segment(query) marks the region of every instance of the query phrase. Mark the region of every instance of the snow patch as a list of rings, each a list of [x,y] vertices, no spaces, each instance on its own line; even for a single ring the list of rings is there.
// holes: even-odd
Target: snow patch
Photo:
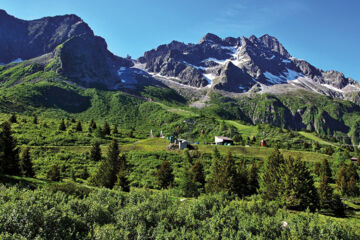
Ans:
[[[223,65],[228,61],[230,60],[227,60],[229,59],[221,60],[214,58],[208,58],[203,60],[200,62],[205,62],[212,61],[219,64]]]
[[[288,59],[283,59],[282,62],[285,63],[290,63],[292,62]]]
[[[264,71],[264,76],[266,77],[268,81],[274,84],[280,84],[284,82],[284,79],[278,76],[274,75],[271,73],[266,71],[265,73]]]
[[[287,81],[288,80],[294,80],[302,76],[303,76],[303,74],[287,68],[287,72],[282,73],[286,76]]]
[[[204,78],[208,81],[208,85],[205,87],[210,87],[212,84],[213,80],[217,77],[216,75],[212,73],[207,73],[209,74],[203,74]]]
[[[343,90],[340,89],[328,84],[320,84],[323,86],[334,91],[343,93]]]
[[[24,61],[20,58],[18,58],[14,60],[9,63],[9,64],[14,63],[19,63]]]

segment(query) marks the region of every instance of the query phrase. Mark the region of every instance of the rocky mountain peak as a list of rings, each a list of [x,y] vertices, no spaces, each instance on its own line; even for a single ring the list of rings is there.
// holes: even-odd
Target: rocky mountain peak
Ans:
[[[199,42],[198,44],[200,44],[204,42],[208,42],[213,43],[220,44],[222,43],[222,39],[218,36],[214,34],[210,33],[207,33]]]

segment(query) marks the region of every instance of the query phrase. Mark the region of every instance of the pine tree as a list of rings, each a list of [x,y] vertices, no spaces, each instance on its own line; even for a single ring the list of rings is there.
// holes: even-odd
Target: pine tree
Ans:
[[[9,122],[13,123],[17,123],[17,117],[15,113],[13,113],[9,119]]]
[[[111,131],[109,124],[106,122],[105,122],[103,127],[103,131],[104,135],[110,135]]]
[[[92,119],[89,124],[89,132],[92,132],[93,129],[94,131],[97,127],[95,121]]]
[[[59,126],[59,130],[61,131],[65,131],[66,130],[66,126],[64,120],[65,119],[62,119]]]
[[[262,168],[262,170],[260,174],[260,178],[259,185],[260,186],[259,191],[262,195],[264,199],[269,200],[273,200],[277,198],[278,197],[281,183],[280,180],[282,174],[283,174],[280,170],[280,166],[284,164],[284,159],[278,148],[276,147],[273,152],[268,158],[265,162]]]
[[[249,169],[248,178],[248,190],[250,195],[255,194],[256,194],[259,187],[258,176],[258,168],[254,162]]]
[[[327,159],[323,159],[320,169],[320,176],[326,176],[329,182],[330,181],[331,183],[332,179],[332,176],[331,169],[329,165],[329,161],[328,163]]]
[[[305,165],[305,163],[298,158],[293,158],[289,156],[280,167],[280,171],[282,174],[280,178],[279,197],[280,202],[290,209],[303,210],[308,208],[312,211],[316,210],[319,205],[319,198],[317,192],[315,188],[313,179],[309,171]]]
[[[206,188],[206,192],[218,192],[222,191],[221,181],[220,181],[222,173],[222,158],[217,148],[216,147],[213,149],[212,158],[212,163],[211,172],[205,187]]]
[[[248,172],[245,161],[242,160],[239,165],[235,176],[235,189],[234,193],[235,193],[240,196],[244,196],[249,194],[248,177]]]
[[[355,181],[358,181],[359,180],[359,176],[357,172],[357,166],[352,162],[348,165],[347,170],[346,172],[348,181],[349,181],[351,177],[354,177]]]
[[[347,183],[347,194],[348,196],[352,196],[355,197],[359,195],[359,188],[357,186],[356,181],[354,176],[352,176]]]
[[[117,181],[116,181],[115,185],[120,187],[122,191],[127,192],[131,191],[130,190],[130,183],[128,179],[128,173],[126,167],[124,166],[127,166],[123,164],[120,169],[116,176],[117,177]]]
[[[166,160],[163,160],[161,165],[156,174],[157,180],[160,187],[161,188],[168,188],[173,183],[174,179],[173,170],[170,163],[165,159]]]
[[[318,162],[316,162],[314,166],[314,173],[318,176],[320,176],[321,172],[320,170],[321,166],[322,165]]]
[[[10,123],[6,122],[2,124],[2,130],[0,134],[0,172],[11,175],[16,175],[20,176],[21,174],[19,162],[19,155],[16,142],[12,135],[11,127]]]
[[[82,126],[81,121],[78,121],[76,128],[76,131],[81,132],[82,130]]]
[[[319,187],[318,192],[320,203],[320,207],[323,209],[327,209],[332,208],[333,194],[333,190],[329,184],[329,181],[327,176],[326,175],[322,175],[321,180]]]
[[[203,166],[200,160],[197,160],[190,170],[192,177],[193,182],[198,183],[199,183],[199,187],[202,189],[204,189],[205,185],[205,178]]]
[[[90,176],[88,172],[88,168],[85,166],[82,171],[81,175],[80,176],[81,179],[85,180],[89,178]]]
[[[49,180],[56,181],[60,181],[61,179],[60,171],[58,166],[57,165],[53,165],[51,169],[48,172],[47,177]]]
[[[114,125],[113,134],[118,134],[118,129],[117,125]]]
[[[28,147],[22,151],[20,159],[20,166],[22,174],[27,177],[34,177],[35,173],[34,174],[33,166],[30,154],[30,148]]]
[[[100,143],[96,141],[92,144],[92,146],[90,152],[90,160],[96,162],[97,162],[101,161],[102,157],[101,149],[100,147]]]
[[[38,124],[38,118],[35,114],[34,116],[33,121],[34,124]]]

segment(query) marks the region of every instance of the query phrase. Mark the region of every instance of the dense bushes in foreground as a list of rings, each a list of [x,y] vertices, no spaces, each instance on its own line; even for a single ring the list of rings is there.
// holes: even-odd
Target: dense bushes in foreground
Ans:
[[[141,190],[134,190],[129,193],[103,189],[95,190],[85,194],[66,195],[61,189],[56,190],[38,189],[33,191],[20,189],[16,187],[8,188],[0,187],[0,239],[148,239],[357,239],[357,237],[349,226],[342,225],[335,221],[308,212],[294,213],[281,209],[274,202],[265,202],[255,197],[251,201],[240,200],[225,194],[205,195],[197,199],[183,201],[169,196],[166,192],[159,193]]]

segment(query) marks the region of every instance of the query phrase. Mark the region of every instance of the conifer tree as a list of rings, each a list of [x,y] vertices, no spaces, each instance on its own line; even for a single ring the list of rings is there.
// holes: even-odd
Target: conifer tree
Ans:
[[[59,126],[59,130],[61,131],[65,131],[66,129],[66,127],[64,119],[62,119]]]
[[[193,180],[195,183],[199,183],[200,187],[200,188],[204,189],[205,185],[205,178],[203,166],[200,160],[197,160],[190,170]]]
[[[1,129],[2,127],[0,134],[0,172],[11,175],[21,175],[20,167],[19,162],[19,155],[17,147],[17,144],[15,140],[12,136],[11,126],[10,123],[6,122],[2,124]]]
[[[83,169],[80,177],[85,180],[89,178],[89,176],[90,176],[88,172],[88,168],[85,166]]]
[[[58,166],[57,165],[53,165],[49,171],[48,172],[47,177],[49,180],[56,181],[60,181],[61,179],[60,171]]]
[[[34,174],[33,166],[30,153],[30,148],[28,147],[22,151],[20,159],[20,166],[22,174],[27,177],[34,177],[35,173]]]
[[[33,121],[34,124],[38,124],[38,118],[35,114],[34,116]]]
[[[290,156],[284,161],[284,165],[280,166],[282,175],[280,178],[279,198],[280,202],[286,206],[291,209],[302,210],[308,208],[313,211],[317,209],[319,205],[319,200],[317,192],[315,188],[313,179],[309,171],[305,165],[305,163],[298,158],[294,158]]]
[[[17,117],[15,113],[13,113],[9,119],[9,122],[13,123],[17,123]]]
[[[93,162],[97,162],[101,161],[102,157],[101,149],[100,147],[100,143],[96,141],[94,142],[93,142],[90,152],[90,160],[95,161]]]
[[[114,125],[113,134],[118,134],[118,129],[117,125]]]
[[[347,183],[347,195],[355,197],[359,195],[359,188],[357,186],[356,181],[354,176],[352,176]]]
[[[318,162],[316,162],[314,166],[314,173],[318,176],[320,176],[321,172],[320,170],[321,166],[322,165]]]
[[[262,170],[260,174],[259,190],[265,200],[273,200],[277,198],[279,193],[281,184],[280,180],[283,173],[281,172],[280,171],[280,166],[284,164],[284,159],[278,148],[276,147],[273,152],[268,158],[265,162],[262,168]]]
[[[216,147],[213,149],[212,158],[212,163],[210,177],[209,175],[205,188],[206,186],[206,192],[218,192],[222,191],[222,187],[220,179],[222,178],[222,158],[217,148]]]
[[[110,135],[111,131],[109,124],[106,122],[105,122],[103,127],[103,131],[104,135]]]
[[[327,209],[332,208],[333,194],[333,190],[329,184],[329,181],[327,176],[326,175],[322,175],[321,180],[318,191],[320,206],[323,209]]]
[[[96,129],[97,127],[95,122],[93,119],[90,121],[89,128],[90,133],[91,131]]]
[[[240,196],[244,196],[249,194],[248,176],[248,172],[245,161],[242,160],[239,165],[235,176],[235,184],[234,193],[235,193]]]
[[[82,130],[82,126],[81,121],[78,121],[76,128],[76,131],[81,132]]]
[[[173,183],[174,179],[173,170],[170,163],[165,159],[162,162],[162,163],[156,174],[157,180],[160,187],[161,188],[168,188]]]
[[[250,195],[255,194],[256,194],[259,187],[258,178],[258,168],[254,162],[249,169],[248,178],[248,185],[249,193]]]
[[[320,176],[326,176],[328,181],[332,182],[332,176],[331,169],[329,165],[329,161],[328,163],[327,159],[323,159],[320,169]]]
[[[126,164],[122,164],[119,171],[116,176],[117,177],[117,181],[116,181],[115,185],[120,187],[122,191],[127,192],[131,191],[130,190],[130,183],[128,179],[128,171],[126,167]]]

